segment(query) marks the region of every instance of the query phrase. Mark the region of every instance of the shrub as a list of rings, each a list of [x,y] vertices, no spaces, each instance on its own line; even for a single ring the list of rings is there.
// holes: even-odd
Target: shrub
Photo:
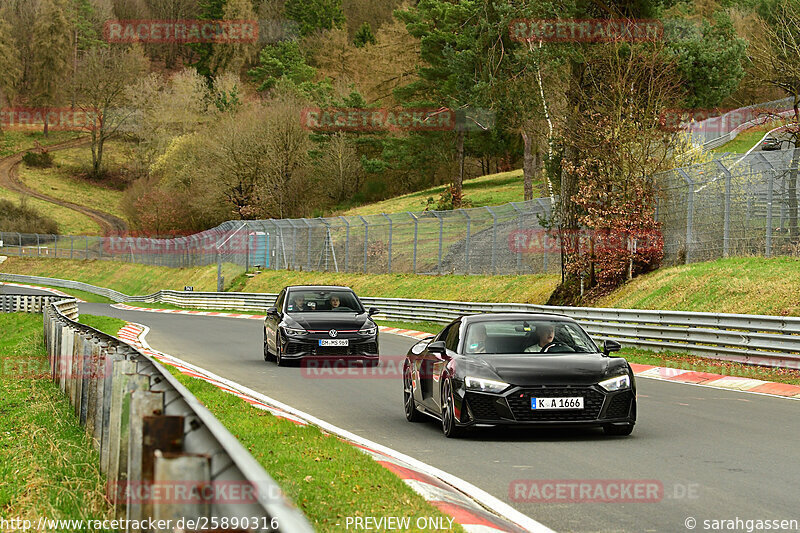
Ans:
[[[17,205],[10,201],[6,200],[0,200],[0,231],[9,232],[51,234],[59,234],[58,223],[51,218],[40,214],[33,208],[28,206],[24,200]]]
[[[49,152],[43,151],[38,152],[34,151],[28,151],[23,156],[22,160],[28,167],[45,168],[49,168],[53,166],[53,156]]]

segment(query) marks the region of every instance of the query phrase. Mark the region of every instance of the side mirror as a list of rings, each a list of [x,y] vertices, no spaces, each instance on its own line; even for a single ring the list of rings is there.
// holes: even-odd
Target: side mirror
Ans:
[[[266,312],[267,316],[273,316],[278,314],[278,310],[277,307],[273,307],[275,306],[268,308]]]
[[[427,349],[432,354],[444,355],[446,350],[446,346],[444,341],[436,341],[428,344]]]
[[[368,310],[368,316],[372,316],[379,313],[380,311],[379,309],[374,307],[370,307]]]
[[[614,340],[606,339],[603,344],[603,353],[608,356],[612,352],[616,352],[622,349],[620,343]]]

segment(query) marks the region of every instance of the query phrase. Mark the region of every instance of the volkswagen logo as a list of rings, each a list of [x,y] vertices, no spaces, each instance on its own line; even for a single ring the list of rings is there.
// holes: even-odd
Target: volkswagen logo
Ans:
[[[331,329],[329,332],[329,336],[333,338],[336,338],[338,335],[338,331],[334,329]]]

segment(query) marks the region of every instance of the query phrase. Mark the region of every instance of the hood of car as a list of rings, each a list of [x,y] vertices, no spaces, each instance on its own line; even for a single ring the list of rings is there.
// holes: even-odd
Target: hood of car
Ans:
[[[558,385],[590,385],[624,372],[628,364],[624,358],[607,357],[601,354],[577,354],[573,353],[551,354],[534,353],[533,354],[485,355],[465,358],[461,366],[462,374],[499,380],[517,386]]]
[[[296,324],[307,330],[314,330],[327,331],[331,329],[342,330],[358,330],[362,328],[367,321],[368,317],[366,313],[358,314],[354,312],[310,312],[308,313],[294,313],[286,316],[285,320],[287,324],[292,325]]]

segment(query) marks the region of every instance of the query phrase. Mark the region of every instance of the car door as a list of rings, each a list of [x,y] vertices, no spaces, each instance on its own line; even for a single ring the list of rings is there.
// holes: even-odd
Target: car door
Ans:
[[[441,413],[441,392],[443,383],[445,376],[446,367],[450,360],[457,355],[460,338],[461,321],[459,320],[450,325],[445,337],[443,338],[446,348],[444,355],[439,354],[435,359],[433,365],[433,398],[436,403],[438,411]]]
[[[265,334],[270,351],[274,354],[277,347],[277,328],[282,316],[286,292],[285,288],[279,293],[274,306],[278,310],[277,314],[268,315],[265,320]]]
[[[439,407],[439,401],[434,398],[434,381],[433,376],[435,371],[434,369],[438,360],[437,356],[428,351],[426,347],[420,355],[416,362],[416,367],[419,385],[419,394],[416,398],[419,403],[436,413]],[[453,324],[447,326],[435,337],[430,342],[445,340]]]

